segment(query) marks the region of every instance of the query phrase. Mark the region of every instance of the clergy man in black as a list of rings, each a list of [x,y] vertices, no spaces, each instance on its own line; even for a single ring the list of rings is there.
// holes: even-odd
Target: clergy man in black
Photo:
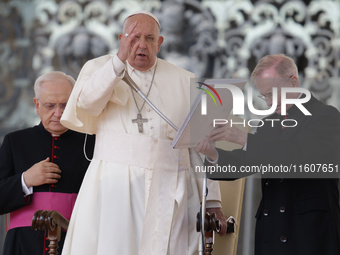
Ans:
[[[243,132],[235,126],[225,126],[217,128],[209,134],[208,138],[199,144],[196,150],[206,155],[206,164],[231,165],[236,166],[238,170],[245,166],[293,166],[297,167],[297,172],[285,175],[279,172],[272,175],[262,174],[262,198],[256,215],[255,246],[255,255],[340,255],[340,217],[338,179],[340,152],[340,115],[338,110],[333,107],[324,104],[312,96],[303,106],[312,114],[306,116],[295,104],[287,105],[287,118],[294,121],[289,124],[283,120],[280,95],[281,88],[298,88],[299,84],[297,67],[292,59],[282,54],[264,56],[255,68],[251,76],[267,105],[271,107],[274,100],[273,87],[278,88],[277,106],[274,113],[263,119],[264,126],[258,126],[256,134],[248,134]],[[224,140],[242,145],[242,149],[231,151],[225,151],[212,147],[211,141]],[[214,173],[207,176],[213,179],[228,179],[247,175],[240,172],[238,176],[226,173]],[[298,93],[288,93],[286,98],[295,99],[302,99],[305,95]],[[299,174],[300,166],[307,172],[303,175]],[[324,167],[317,174],[319,163]],[[313,172],[307,170],[314,168]],[[270,119],[279,120],[274,122]]]
[[[10,213],[10,221],[4,245],[3,255],[48,255],[48,242],[46,242],[46,234],[42,231],[33,231],[31,227],[33,214],[38,210],[55,210],[60,212],[65,218],[70,219],[72,209],[89,162],[85,157],[92,157],[95,137],[82,134],[69,130],[60,124],[60,119],[72,90],[75,82],[73,78],[61,72],[50,72],[39,77],[36,81],[34,87],[35,93],[34,104],[41,121],[39,125],[22,130],[16,131],[5,136],[0,152],[0,214]],[[63,230],[62,239],[59,243],[58,254],[61,254],[65,234]],[[86,143],[84,148],[85,138]]]

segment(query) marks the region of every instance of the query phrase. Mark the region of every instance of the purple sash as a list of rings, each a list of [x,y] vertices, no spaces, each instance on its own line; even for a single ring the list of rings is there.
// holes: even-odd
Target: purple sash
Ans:
[[[78,194],[72,193],[73,194],[66,193],[44,192],[37,192],[32,194],[32,202],[28,205],[14,211],[10,213],[10,221],[8,229],[31,226],[32,224],[32,220],[34,213],[38,210],[53,210],[57,211],[63,215],[66,219],[70,220],[71,215],[73,208],[75,202]]]

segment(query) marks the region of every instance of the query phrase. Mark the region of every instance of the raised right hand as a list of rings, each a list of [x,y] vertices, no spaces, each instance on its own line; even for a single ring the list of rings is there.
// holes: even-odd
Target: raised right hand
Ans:
[[[137,21],[136,21],[127,28],[126,33],[129,35],[127,36],[121,34],[120,33],[118,37],[120,41],[120,45],[118,50],[117,55],[121,61],[125,63],[126,59],[127,60],[131,50],[133,46],[134,37],[136,36],[136,33],[133,32],[135,28],[137,25]]]

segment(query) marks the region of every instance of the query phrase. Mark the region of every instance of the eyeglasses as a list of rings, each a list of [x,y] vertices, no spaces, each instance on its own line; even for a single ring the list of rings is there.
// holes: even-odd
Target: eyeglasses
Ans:
[[[42,108],[43,106],[46,110],[51,111],[53,110],[54,112],[58,107],[63,111],[64,111],[66,107],[66,103],[57,104],[51,103],[43,103],[41,102]],[[40,101],[38,98],[39,102],[40,102]]]

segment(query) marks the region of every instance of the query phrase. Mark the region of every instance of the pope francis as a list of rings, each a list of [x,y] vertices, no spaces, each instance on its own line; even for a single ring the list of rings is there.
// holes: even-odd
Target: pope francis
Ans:
[[[152,103],[178,127],[189,110],[190,104],[190,79],[195,75],[156,57],[164,38],[160,34],[160,24],[156,17],[149,12],[139,11],[128,16],[124,22],[123,33],[119,35],[120,44],[117,54],[104,56],[88,61],[82,68],[62,118],[62,124],[71,129],[86,133],[96,134],[96,139],[94,155],[85,177],[72,214],[62,254],[103,255],[140,255],[197,254],[199,234],[195,230],[197,212],[199,211],[202,180],[196,176],[191,167],[188,149],[173,149],[170,144],[175,134],[175,130],[153,111],[122,79],[126,71]],[[208,181],[209,194],[207,198],[208,211],[220,212],[220,190],[217,182]]]

